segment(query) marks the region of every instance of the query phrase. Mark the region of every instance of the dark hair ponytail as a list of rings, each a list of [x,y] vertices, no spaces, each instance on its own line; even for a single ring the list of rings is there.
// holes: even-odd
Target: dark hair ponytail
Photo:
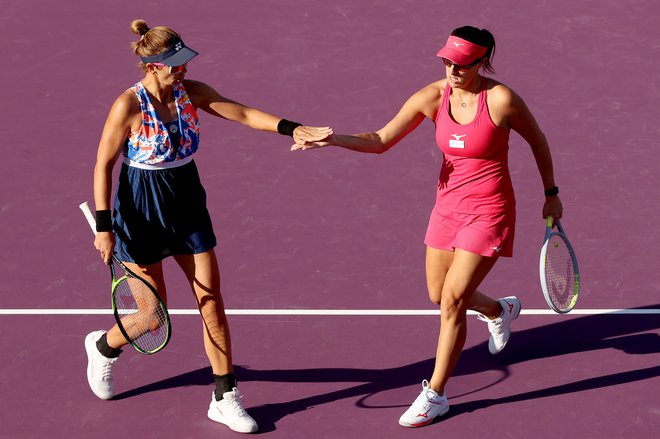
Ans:
[[[487,48],[486,54],[484,56],[485,62],[483,66],[484,70],[490,73],[495,73],[492,63],[495,51],[495,40],[493,34],[486,29],[481,29],[471,26],[463,26],[452,31],[451,35],[461,38],[470,42]]]

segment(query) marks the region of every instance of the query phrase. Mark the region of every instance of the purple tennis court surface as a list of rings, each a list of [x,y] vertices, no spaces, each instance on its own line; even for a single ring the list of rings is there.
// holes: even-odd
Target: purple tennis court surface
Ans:
[[[224,296],[233,336],[235,361],[245,404],[258,421],[262,435],[275,438],[530,437],[656,438],[660,427],[660,235],[655,224],[660,196],[658,103],[660,99],[660,6],[650,0],[522,2],[354,1],[118,1],[112,2],[4,0],[0,8],[3,157],[0,176],[0,438],[239,436],[205,417],[213,386],[201,339],[199,317],[188,314],[194,303],[181,274],[167,262],[173,320],[173,338],[166,351],[149,358],[126,351],[117,367],[117,398],[101,402],[90,393],[85,378],[84,334],[111,325],[108,309],[107,270],[92,247],[91,234],[76,205],[92,198],[92,172],[98,140],[111,102],[141,77],[128,44],[135,39],[127,28],[134,18],[175,28],[200,55],[189,67],[188,77],[208,82],[229,98],[310,125],[331,125],[337,133],[379,129],[414,91],[439,78],[445,71],[434,55],[453,28],[466,24],[489,28],[496,36],[495,75],[525,98],[550,141],[565,212],[564,226],[578,254],[583,279],[582,296],[573,315],[548,315],[538,284],[537,259],[543,233],[541,185],[529,147],[516,135],[512,135],[510,161],[519,206],[515,258],[500,261],[481,289],[494,296],[518,294],[526,311],[515,324],[512,342],[500,356],[488,355],[486,327],[471,316],[468,341],[448,391],[452,408],[445,419],[417,431],[400,428],[396,421],[431,373],[439,320],[425,294],[423,233],[434,198],[440,156],[429,121],[384,156],[361,155],[338,149],[291,153],[289,140],[202,115],[202,144],[197,159],[218,236]]]

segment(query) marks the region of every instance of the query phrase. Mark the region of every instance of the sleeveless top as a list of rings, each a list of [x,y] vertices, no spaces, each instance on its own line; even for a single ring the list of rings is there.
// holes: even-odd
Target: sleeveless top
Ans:
[[[142,119],[140,128],[136,131],[130,133],[124,147],[124,162],[132,166],[145,169],[158,169],[181,166],[191,161],[193,155],[198,149],[200,132],[197,113],[181,83],[174,85],[173,94],[179,119],[165,124],[159,118],[142,83],[139,82],[129,89],[134,92],[140,104]]]
[[[487,80],[485,80],[479,93],[477,113],[473,121],[464,125],[457,123],[450,114],[449,97],[452,91],[450,85],[446,86],[436,118],[436,141],[443,154],[443,162],[438,184],[436,207],[442,210],[459,213],[492,214],[515,212],[515,199],[508,168],[508,142],[510,129],[498,127],[494,124],[490,116],[486,100],[487,94],[486,90]]]

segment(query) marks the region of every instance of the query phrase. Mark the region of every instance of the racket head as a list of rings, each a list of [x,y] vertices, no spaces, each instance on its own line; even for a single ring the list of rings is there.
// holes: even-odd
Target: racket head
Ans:
[[[123,263],[113,256],[113,263],[111,263],[112,281],[112,307],[116,322],[122,334],[134,349],[143,354],[153,354],[163,349],[168,343],[171,337],[171,322],[166,306],[153,286],[148,282],[128,269]],[[117,279],[117,272],[121,273]]]
[[[554,311],[561,314],[570,312],[575,306],[579,297],[580,281],[579,269],[574,251],[565,234],[561,232],[551,232],[547,237],[541,250],[539,267],[539,271],[542,291],[547,304]]]

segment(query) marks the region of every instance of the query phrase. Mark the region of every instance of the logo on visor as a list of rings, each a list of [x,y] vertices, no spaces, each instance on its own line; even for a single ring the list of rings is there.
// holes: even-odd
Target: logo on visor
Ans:
[[[453,42],[453,44],[456,46],[454,47],[458,47],[464,45],[464,43]]]
[[[178,44],[177,42],[174,48],[176,52],[180,51],[183,47],[183,44],[180,42]]]

